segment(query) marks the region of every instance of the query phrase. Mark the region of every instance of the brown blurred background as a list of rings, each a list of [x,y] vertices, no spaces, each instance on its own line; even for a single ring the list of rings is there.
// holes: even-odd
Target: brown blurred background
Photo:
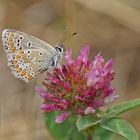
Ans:
[[[75,57],[83,44],[90,44],[91,48],[90,57],[93,58],[95,54],[101,51],[103,55],[106,59],[113,58],[114,60],[114,68],[116,72],[116,78],[114,85],[120,95],[120,97],[115,103],[140,97],[140,20],[140,0],[0,0],[0,32],[5,28],[11,28],[19,30],[35,36],[50,43],[55,46],[66,25],[68,28],[66,35],[67,35],[73,32],[78,32],[77,36],[70,39],[65,42],[66,49],[72,47]],[[35,80],[31,84],[26,84],[19,80],[14,78],[7,66],[7,60],[3,49],[1,45],[0,50],[0,140],[51,140],[51,138],[44,126],[43,119],[43,115],[39,108],[42,101],[38,95],[34,93]],[[130,121],[136,129],[140,138],[140,108],[136,108],[122,116]],[[40,85],[43,75],[38,78],[37,83]]]

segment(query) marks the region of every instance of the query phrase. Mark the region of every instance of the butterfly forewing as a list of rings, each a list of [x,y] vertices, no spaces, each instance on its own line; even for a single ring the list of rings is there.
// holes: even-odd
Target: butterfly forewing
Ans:
[[[12,73],[18,78],[23,80],[27,82],[31,81],[34,78],[42,72],[48,68],[49,68],[51,61],[55,55],[56,51],[52,46],[47,43],[32,36],[26,34],[19,31],[11,30],[12,29],[7,29],[3,31],[2,36],[3,45],[7,55],[8,59],[8,64],[11,68],[12,69]]]
[[[22,32],[15,30],[9,29],[5,29],[2,33],[2,38],[3,44],[6,50],[7,50],[8,45],[10,47],[13,49],[10,50],[14,50],[11,52],[17,51],[15,50],[19,50],[23,48],[25,49],[27,48],[31,48],[42,49],[47,50],[51,52],[55,51],[55,49],[49,44],[37,38]],[[12,48],[14,46],[15,48]]]

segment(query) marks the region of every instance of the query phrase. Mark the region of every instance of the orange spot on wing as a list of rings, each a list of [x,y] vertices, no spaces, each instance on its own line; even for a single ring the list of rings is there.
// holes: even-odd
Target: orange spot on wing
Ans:
[[[16,49],[15,47],[11,47],[10,49],[12,53],[14,53]]]
[[[10,47],[14,47],[14,43],[12,42],[8,42]]]
[[[17,68],[17,71],[18,73],[22,71],[22,69],[21,68]]]
[[[14,33],[12,32],[8,34],[10,35],[9,36],[8,41],[12,42],[14,37]]]
[[[26,75],[26,71],[22,71],[21,74],[21,76],[25,76]]]
[[[18,59],[22,57],[20,55],[16,55],[15,58]]]
[[[15,64],[19,61],[16,60],[14,60],[14,64]]]
[[[28,80],[30,81],[34,78],[31,76],[32,75],[28,76]]]
[[[13,41],[13,37],[9,36],[8,41],[12,42]]]
[[[24,53],[24,51],[20,51],[19,54],[23,55]]]
[[[18,63],[15,67],[16,69],[20,67],[19,66]]]
[[[13,37],[14,37],[14,33],[12,32],[10,32],[9,35]]]

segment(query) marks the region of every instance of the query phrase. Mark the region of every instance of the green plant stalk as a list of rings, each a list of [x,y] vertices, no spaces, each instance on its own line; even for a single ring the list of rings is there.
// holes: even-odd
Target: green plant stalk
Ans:
[[[89,130],[88,128],[86,132],[87,134],[86,140],[92,140],[92,138],[93,134],[92,136],[93,128],[89,128]]]

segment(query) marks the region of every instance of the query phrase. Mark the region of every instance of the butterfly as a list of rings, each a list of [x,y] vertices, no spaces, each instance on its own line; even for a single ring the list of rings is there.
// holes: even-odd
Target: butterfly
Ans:
[[[59,60],[63,57],[64,51],[63,44],[60,44],[55,47],[53,47],[49,44],[37,38],[27,34],[20,31],[15,30],[11,29],[4,29],[2,33],[2,43],[5,51],[7,55],[8,60],[8,64],[10,67],[15,77],[20,79],[28,83],[29,82],[39,75],[41,73],[45,71],[55,67],[59,67]]]

